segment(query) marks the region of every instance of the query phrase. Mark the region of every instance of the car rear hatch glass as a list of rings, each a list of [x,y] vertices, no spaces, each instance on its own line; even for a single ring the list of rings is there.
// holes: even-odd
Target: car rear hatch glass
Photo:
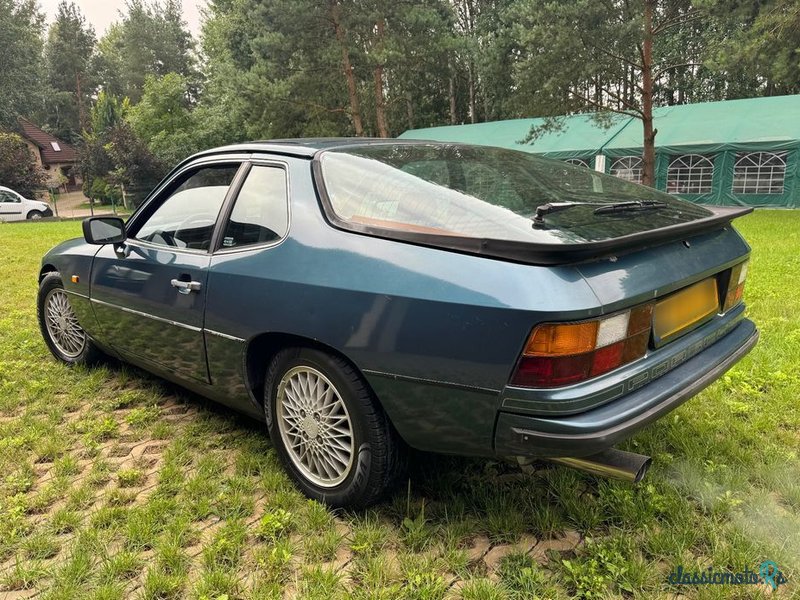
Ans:
[[[358,232],[510,258],[533,263],[555,263],[591,257],[607,252],[642,246],[645,241],[651,242],[718,225],[744,212],[698,206],[653,189],[587,169],[517,151],[489,147],[428,143],[384,143],[344,147],[319,153],[315,165],[326,211],[334,225]]]

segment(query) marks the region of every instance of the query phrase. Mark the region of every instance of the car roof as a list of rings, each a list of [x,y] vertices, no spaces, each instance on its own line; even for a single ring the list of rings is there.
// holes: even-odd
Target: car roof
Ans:
[[[217,154],[260,152],[267,152],[300,157],[310,158],[322,150],[354,146],[395,144],[410,145],[425,144],[429,145],[440,143],[428,140],[411,140],[391,138],[343,137],[321,137],[315,138],[277,139],[246,142],[219,147],[200,152],[190,158],[195,158]]]

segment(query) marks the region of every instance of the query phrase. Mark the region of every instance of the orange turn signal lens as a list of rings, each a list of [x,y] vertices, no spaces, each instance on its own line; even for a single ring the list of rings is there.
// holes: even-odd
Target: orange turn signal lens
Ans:
[[[590,321],[581,323],[559,324],[552,323],[537,326],[531,335],[526,346],[524,354],[530,356],[562,355],[589,352],[595,348],[599,321]]]
[[[646,353],[650,335],[654,303],[649,303],[633,309],[590,321],[567,323],[546,323],[538,325],[530,335],[511,381],[512,386],[550,388],[572,384],[600,375],[643,357]]]

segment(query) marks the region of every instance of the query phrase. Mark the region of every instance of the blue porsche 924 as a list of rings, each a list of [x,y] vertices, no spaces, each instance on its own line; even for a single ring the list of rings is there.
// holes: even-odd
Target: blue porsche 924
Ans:
[[[550,459],[599,474],[639,480],[650,458],[614,449],[615,444],[672,410],[718,378],[755,345],[759,332],[745,316],[742,300],[750,249],[730,223],[749,209],[699,206],[607,175],[511,150],[453,144],[390,140],[330,139],[258,142],[213,149],[188,158],[170,173],[127,222],[102,216],[84,221],[84,238],[65,242],[45,254],[39,278],[38,313],[43,337],[56,358],[69,364],[90,363],[105,355],[115,356],[266,422],[275,449],[302,492],[334,506],[363,506],[375,501],[403,474],[407,447],[450,454]]]

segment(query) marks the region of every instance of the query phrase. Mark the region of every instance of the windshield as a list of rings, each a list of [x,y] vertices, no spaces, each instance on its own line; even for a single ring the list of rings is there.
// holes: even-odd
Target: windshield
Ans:
[[[405,144],[400,143],[351,147],[326,151],[320,157],[322,175],[332,211],[340,222],[389,231],[553,244],[594,242],[692,221],[712,215],[707,209],[678,199],[664,193],[581,167],[542,158],[523,152],[498,148],[444,144]],[[540,223],[533,223],[538,208],[554,203],[570,203],[545,213]],[[595,211],[601,205],[629,203],[618,210]]]

